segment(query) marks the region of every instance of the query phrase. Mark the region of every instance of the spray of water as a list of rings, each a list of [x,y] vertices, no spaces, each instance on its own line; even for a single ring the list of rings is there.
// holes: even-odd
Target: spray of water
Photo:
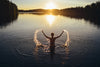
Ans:
[[[49,48],[50,45],[43,45],[37,38],[37,34],[42,30],[40,29],[38,30],[36,30],[34,34],[34,41],[36,45],[36,48],[42,47],[42,49],[44,52],[48,52]],[[66,47],[70,46],[69,45],[69,32],[66,30],[63,31],[67,34],[67,38],[64,45]],[[47,38],[47,40],[49,44],[49,40]]]
[[[69,32],[66,30],[63,31],[66,32],[67,36],[66,42],[65,43],[65,47],[68,47],[69,45],[69,40],[70,42],[69,36]]]
[[[50,52],[50,48],[49,50],[50,46],[51,45],[43,45],[37,38],[37,34],[42,30],[36,30],[34,34],[34,38],[33,38],[36,45],[35,49],[35,53],[34,53],[36,60],[39,60],[40,59],[38,54],[44,52],[42,53],[46,53]],[[69,59],[68,54],[69,56],[69,48],[68,50],[69,42],[69,32],[66,30],[64,30],[65,34],[66,32],[67,38],[65,42],[64,47],[66,47],[68,48],[65,48],[65,52],[67,52],[63,55],[66,55],[65,59]],[[49,44],[49,40],[47,38],[47,40]],[[42,45],[42,49],[41,47]]]
[[[36,51],[38,51],[38,48],[41,47],[43,48],[41,49],[45,52],[48,52],[49,48],[49,45],[45,45],[40,42],[37,38],[37,34],[43,29],[38,29],[40,30],[36,30],[34,34],[34,41],[36,45]]]
[[[36,45],[37,46],[41,46],[42,45],[38,39],[37,38],[37,33],[41,31],[41,29],[37,30],[36,30],[34,34],[34,41]]]

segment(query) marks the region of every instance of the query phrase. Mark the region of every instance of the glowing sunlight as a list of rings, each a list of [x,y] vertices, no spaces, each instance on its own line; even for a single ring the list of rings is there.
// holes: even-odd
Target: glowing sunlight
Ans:
[[[56,9],[57,8],[55,4],[53,2],[49,2],[48,4],[47,2],[45,9]]]
[[[53,21],[54,23],[55,17],[56,16],[51,15],[46,15],[46,18],[49,24],[52,25]]]

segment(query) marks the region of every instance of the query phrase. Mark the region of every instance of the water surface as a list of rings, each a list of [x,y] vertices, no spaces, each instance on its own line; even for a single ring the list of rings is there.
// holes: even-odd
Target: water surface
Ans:
[[[95,25],[89,21],[87,21],[83,19],[79,19],[71,18],[63,16],[57,15],[55,16],[51,14],[52,15],[43,15],[25,14],[19,14],[18,18],[16,21],[12,21],[10,24],[3,27],[1,24],[0,29],[0,66],[24,67],[31,66],[29,67],[38,66],[44,66],[49,65],[50,67],[53,66],[59,66],[78,67],[99,67],[100,65],[100,61],[99,63],[100,57],[100,52],[99,54],[100,44],[99,46],[100,42],[100,30],[97,25]],[[34,35],[37,30],[38,30],[41,29],[49,36],[50,36],[50,33],[53,32],[55,33],[55,36],[59,35],[63,30],[67,30],[69,32],[70,42],[68,48],[61,46],[64,45],[67,38],[66,33],[66,32],[58,39],[56,41],[56,45],[55,50],[56,48],[55,54],[51,54],[45,49],[49,50],[49,48],[45,47],[45,48],[40,47],[38,48],[37,49],[36,44],[34,41]],[[40,32],[37,33],[37,40],[42,44],[47,46],[49,44],[47,40],[40,31]]]

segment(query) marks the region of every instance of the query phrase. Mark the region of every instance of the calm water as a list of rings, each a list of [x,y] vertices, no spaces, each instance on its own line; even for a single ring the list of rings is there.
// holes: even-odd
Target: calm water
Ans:
[[[18,18],[17,20],[12,22],[8,25],[4,26],[0,26],[0,66],[5,67],[9,67],[7,66],[14,67],[33,67],[40,66],[38,67],[45,66],[52,67],[50,66],[56,67],[54,66],[63,67],[100,67],[100,51],[99,53],[100,45],[100,28],[88,21],[86,21],[83,19],[77,19],[61,16],[47,15],[43,15],[25,14],[19,14]],[[49,36],[50,36],[50,33],[53,32],[55,33],[55,36],[59,35],[63,30],[67,30],[69,32],[70,42],[68,47],[64,47],[63,45],[65,44],[66,38],[67,40],[66,32],[58,39],[56,41],[55,54],[50,54],[48,45],[49,45],[48,41],[47,40],[40,31],[36,34],[35,34],[37,30],[41,30],[40,29],[44,30],[45,33]],[[36,47],[37,44],[34,42],[34,40],[37,34],[37,38],[36,38],[39,42],[45,46],[46,47]]]

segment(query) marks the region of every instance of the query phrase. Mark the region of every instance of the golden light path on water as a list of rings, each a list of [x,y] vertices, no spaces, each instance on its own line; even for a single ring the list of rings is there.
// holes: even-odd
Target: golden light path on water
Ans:
[[[55,19],[55,16],[51,14],[52,15],[46,15],[46,20],[48,21],[49,25],[52,25]]]

